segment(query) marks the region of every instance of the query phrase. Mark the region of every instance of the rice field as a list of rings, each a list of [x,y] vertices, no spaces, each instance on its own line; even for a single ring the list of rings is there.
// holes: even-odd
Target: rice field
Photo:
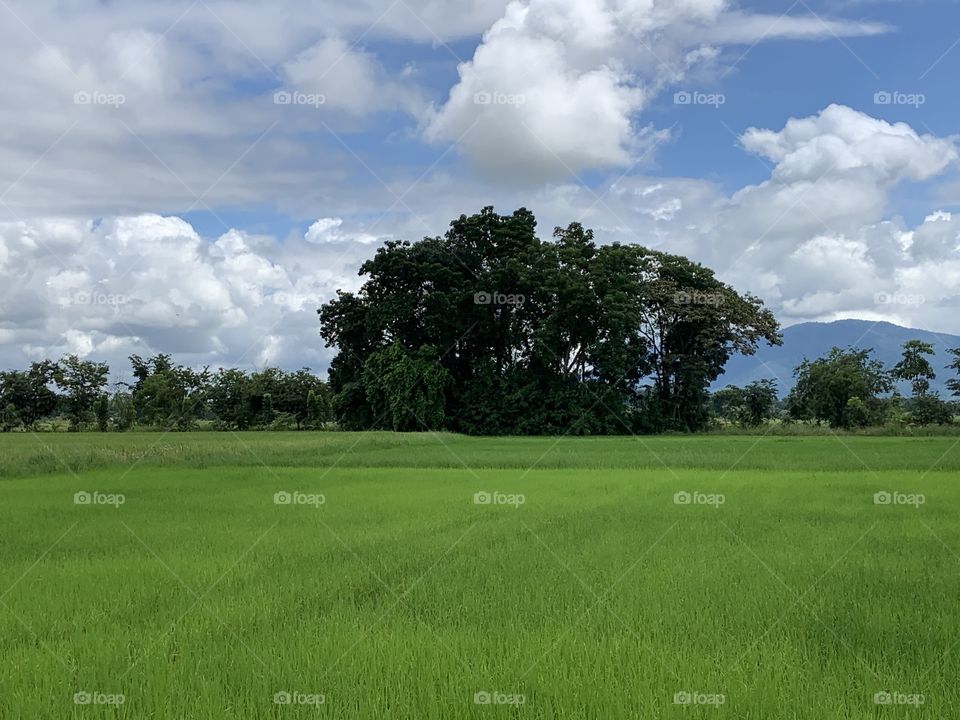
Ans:
[[[447,435],[317,433],[0,435],[0,718],[809,718],[960,717],[960,486],[958,438],[791,437],[525,438],[481,439]]]

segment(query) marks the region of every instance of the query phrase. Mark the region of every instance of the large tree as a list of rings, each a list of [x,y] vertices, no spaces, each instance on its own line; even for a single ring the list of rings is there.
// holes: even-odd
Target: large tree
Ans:
[[[894,380],[907,381],[911,384],[912,396],[906,404],[911,422],[919,425],[940,424],[949,424],[952,420],[953,412],[951,406],[943,401],[936,392],[930,393],[930,381],[936,379],[936,373],[926,356],[933,356],[935,351],[932,344],[919,340],[909,340],[903,344],[902,359],[896,364],[891,373]]]
[[[524,208],[504,217],[487,207],[478,214],[453,221],[446,235],[416,242],[390,241],[359,269],[366,280],[358,293],[343,293],[319,309],[323,338],[338,350],[329,370],[335,415],[346,427],[444,428],[475,433],[587,433],[700,428],[706,419],[707,390],[733,352],[752,353],[761,341],[780,342],[776,321],[757,298],[741,295],[715,278],[712,271],[686,259],[634,245],[597,245],[592,232],[577,223],[556,230],[551,241],[537,238],[535,217]]]
[[[777,408],[778,394],[776,381],[771,379],[760,379],[749,383],[743,390],[744,408],[741,418],[745,425],[758,426],[774,417]]]
[[[934,355],[934,348],[932,344],[919,340],[907,340],[903,345],[902,359],[894,367],[891,374],[895,380],[906,381],[910,382],[913,396],[918,397],[925,396],[929,390],[931,380],[935,379],[936,375],[927,357]]]
[[[207,396],[210,408],[222,426],[242,430],[248,429],[256,423],[256,417],[251,399],[253,394],[253,384],[248,374],[240,369],[219,369],[211,378],[207,392]]]
[[[159,354],[147,360],[137,355],[130,356],[135,382],[130,392],[139,419],[148,425],[170,429],[188,430],[203,412],[206,388],[210,378],[208,369],[197,371],[175,364],[169,354]]]
[[[658,429],[695,429],[701,427],[708,417],[708,385],[720,376],[727,361],[734,353],[753,354],[761,341],[778,344],[782,341],[776,320],[759,299],[750,295],[741,295],[715,278],[713,271],[680,256],[636,248],[640,261],[640,275],[637,285],[641,306],[640,334],[648,343],[654,378],[649,399],[657,409],[653,416],[659,419]]]
[[[51,387],[55,380],[56,363],[50,361],[32,362],[27,371],[12,371],[0,373],[0,404],[7,412],[9,422],[13,425],[22,424],[29,428],[38,421],[53,414],[58,404],[58,396]],[[13,408],[7,411],[8,406]]]
[[[376,426],[399,431],[432,430],[441,428],[445,417],[446,398],[445,394],[449,380],[449,373],[437,359],[437,354],[434,348],[426,346],[413,353],[409,353],[400,345],[395,343],[372,354],[365,365],[364,384],[373,414],[379,419]]]
[[[796,382],[788,397],[789,412],[795,419],[824,421],[837,428],[843,428],[866,425],[879,420],[880,401],[879,395],[891,391],[893,384],[891,376],[880,361],[872,358],[872,349],[851,348],[846,350],[834,346],[827,356],[813,361],[806,359],[794,370]]]
[[[109,368],[107,364],[81,360],[77,355],[66,355],[55,365],[53,373],[54,380],[64,393],[68,418],[71,430],[78,430],[82,424],[91,418],[94,406],[103,393],[106,385]]]
[[[952,357],[952,362],[945,368],[955,371],[959,377],[947,379],[946,386],[952,395],[960,397],[960,348],[947,349]]]
[[[744,389],[731,384],[711,394],[711,408],[715,416],[744,425],[755,427],[760,425],[774,417],[777,405],[777,382],[768,378],[751,382]]]
[[[319,378],[311,373],[309,368],[303,368],[295,372],[282,374],[279,385],[274,392],[273,401],[276,409],[291,416],[299,430],[305,423],[317,428],[330,419],[326,384]]]

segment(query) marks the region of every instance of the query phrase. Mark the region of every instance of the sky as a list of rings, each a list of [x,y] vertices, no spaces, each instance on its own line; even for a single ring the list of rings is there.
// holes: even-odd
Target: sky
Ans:
[[[334,352],[320,339],[316,308],[339,290],[359,289],[358,267],[385,240],[441,235],[454,217],[492,205],[503,214],[525,206],[536,214],[542,238],[576,220],[595,230],[598,243],[631,242],[695,258],[737,289],[761,296],[783,324],[859,317],[960,335],[960,156],[958,152],[960,8],[954,1],[877,0],[729,2],[721,0],[353,0],[346,2],[214,0],[0,0],[0,369],[70,353],[110,363],[120,376],[130,354],[168,353],[187,366],[309,367],[322,374]]]

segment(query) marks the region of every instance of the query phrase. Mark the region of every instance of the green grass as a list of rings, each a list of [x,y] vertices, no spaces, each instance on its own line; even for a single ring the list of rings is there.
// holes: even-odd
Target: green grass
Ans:
[[[480,439],[446,435],[286,433],[0,436],[0,718],[812,718],[959,717],[960,589],[960,449],[955,438],[703,437],[568,439]],[[124,495],[121,507],[73,504],[77,491]],[[878,490],[924,495],[923,505],[875,505]],[[920,707],[874,704],[878,691],[925,696]],[[275,492],[324,495],[320,506],[274,504]],[[721,505],[677,505],[673,497],[682,491],[724,496]],[[723,705],[677,705],[673,696],[682,692],[724,696]],[[475,505],[479,491],[524,496],[521,505]],[[123,705],[74,704],[75,692],[125,696]],[[324,697],[324,704],[277,705],[273,697],[283,691]],[[475,704],[479,691],[524,697],[523,704]]]
[[[210,468],[266,465],[273,468],[366,468],[412,467],[466,469],[472,468],[607,469],[703,469],[724,471],[730,469],[797,470],[931,469],[960,471],[960,451],[954,451],[958,438],[933,436],[904,438],[832,435],[822,437],[719,435],[578,438],[478,438],[442,433],[425,434],[273,432],[185,433],[146,432],[109,434],[88,433],[66,434],[28,433],[0,434],[0,480],[30,475],[74,472],[145,465],[178,468]]]

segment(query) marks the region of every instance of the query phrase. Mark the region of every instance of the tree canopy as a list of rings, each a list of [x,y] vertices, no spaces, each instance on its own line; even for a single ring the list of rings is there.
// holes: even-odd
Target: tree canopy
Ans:
[[[100,430],[129,430],[135,425],[147,429],[186,430],[197,428],[202,420],[206,427],[222,429],[318,429],[326,427],[331,419],[328,387],[306,367],[293,372],[270,367],[251,373],[238,369],[222,369],[212,374],[208,368],[196,370],[175,363],[169,354],[159,354],[146,359],[136,354],[130,357],[133,382],[116,382],[112,394],[107,391],[108,365],[69,355],[58,361],[33,362],[28,370],[0,372],[0,431],[9,432],[20,428],[34,430],[42,419],[66,418],[71,430],[81,430],[92,423]]]
[[[592,231],[577,223],[556,230],[548,241],[537,237],[535,216],[524,208],[503,216],[488,207],[477,214],[454,219],[445,235],[416,241],[390,241],[359,269],[366,280],[358,293],[342,293],[319,309],[322,337],[337,349],[329,377],[336,417],[347,428],[444,429],[479,434],[601,433],[700,429],[708,419],[707,389],[733,353],[753,354],[760,342],[780,343],[778,324],[760,300],[720,282],[711,270],[682,257],[631,244],[598,245]]]
[[[880,361],[872,358],[872,350],[852,348],[847,350],[834,347],[826,357],[811,361],[806,359],[795,369],[796,382],[788,398],[790,413],[794,418],[822,420],[837,428],[864,426],[874,422],[880,410],[879,395],[890,391],[893,384],[890,372],[886,370]]]
[[[916,339],[905,342],[903,348],[902,359],[896,364],[891,373],[893,379],[906,381],[910,382],[913,395],[917,397],[924,396],[928,393],[930,386],[930,381],[936,378],[936,374],[926,356],[934,354],[934,348],[932,344]]]

